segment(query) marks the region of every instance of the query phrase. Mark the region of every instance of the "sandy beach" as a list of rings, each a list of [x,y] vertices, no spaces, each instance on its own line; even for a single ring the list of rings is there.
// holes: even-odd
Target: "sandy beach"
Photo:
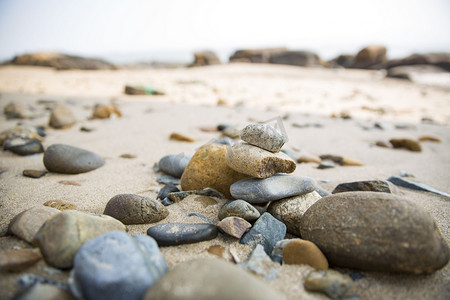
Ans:
[[[21,176],[24,169],[45,170],[41,154],[22,157],[7,151],[0,152],[0,228],[4,233],[12,218],[25,209],[40,206],[46,201],[59,199],[75,204],[78,211],[103,213],[106,203],[116,194],[129,193],[156,198],[161,185],[155,179],[161,175],[151,168],[166,154],[192,154],[201,146],[221,137],[221,132],[203,132],[200,127],[215,127],[220,124],[245,124],[281,117],[289,139],[287,147],[308,152],[315,155],[332,154],[348,157],[362,162],[364,166],[340,166],[330,169],[318,169],[315,163],[298,164],[294,174],[315,178],[324,189],[331,192],[339,183],[374,179],[385,180],[390,176],[404,172],[414,175],[410,179],[450,194],[450,88],[416,84],[403,80],[385,78],[382,71],[309,68],[256,64],[233,64],[194,68],[102,71],[56,71],[50,68],[9,66],[0,66],[0,110],[12,101],[36,107],[36,117],[25,121],[30,124],[45,127],[47,135],[43,143],[45,148],[56,143],[68,144],[96,152],[106,159],[105,165],[93,171],[75,175],[49,173],[38,180]],[[450,295],[450,267],[448,263],[444,268],[430,275],[405,275],[365,272],[354,283],[349,294],[359,295],[363,299],[448,299]],[[207,251],[214,244],[225,248],[223,259],[231,260],[230,250],[244,261],[251,249],[228,236],[220,234],[215,240],[186,245],[160,248],[169,266],[198,257],[214,256]],[[279,278],[266,283],[291,299],[327,299],[325,295],[304,291],[304,278],[312,268],[307,266],[284,265],[279,267]],[[403,197],[419,205],[434,217],[445,240],[450,244],[450,199],[439,195],[399,188]],[[181,202],[168,206],[169,216],[158,223],[185,222],[201,223],[200,219],[186,216],[191,212],[200,213],[217,222],[217,212],[225,200],[217,200],[217,204],[206,206],[190,197]],[[78,121],[69,129],[57,130],[48,126],[49,112],[45,106],[61,103],[70,107]],[[421,142],[422,152],[377,147],[374,143],[395,138],[410,138],[416,140],[423,136],[438,137],[442,142]],[[0,299],[9,299],[19,290],[15,279],[22,273],[0,273]],[[147,84],[165,92],[164,96],[130,96],[123,93],[125,84]],[[95,104],[116,104],[123,117],[101,120],[90,120]],[[37,274],[63,282],[68,278],[68,271],[53,273],[42,259],[34,266],[22,272]],[[8,235],[0,237],[0,251],[16,248],[32,248],[30,244]],[[0,132],[14,127],[18,119],[8,119],[0,114]],[[170,140],[169,136],[173,131],[196,139],[193,143]],[[127,225],[130,234],[144,234],[151,225]],[[302,128],[294,123],[322,125]],[[79,131],[82,126],[92,128],[91,132]],[[121,154],[133,154],[133,159],[122,158]],[[75,181],[78,185],[60,184],[64,181]],[[375,122],[382,124],[383,129],[375,128]],[[349,119],[340,118],[345,114]]]

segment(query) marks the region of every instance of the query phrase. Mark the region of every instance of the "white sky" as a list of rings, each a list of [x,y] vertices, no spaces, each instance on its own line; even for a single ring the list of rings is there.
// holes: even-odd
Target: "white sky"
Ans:
[[[211,49],[223,54],[239,48],[287,46],[292,49],[305,49],[314,51],[327,60],[341,53],[355,53],[362,47],[371,43],[379,43],[388,46],[388,55],[392,57],[404,56],[413,52],[450,51],[450,0],[307,0],[281,0],[272,1],[260,0],[81,0],[0,0],[0,59],[9,59],[15,55],[30,52],[55,50],[73,54],[97,56],[107,54],[127,53],[186,52],[190,59],[192,50]]]

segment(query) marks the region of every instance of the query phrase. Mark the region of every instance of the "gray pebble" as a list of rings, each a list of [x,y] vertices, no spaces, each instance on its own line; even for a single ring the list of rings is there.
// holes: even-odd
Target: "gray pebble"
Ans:
[[[161,171],[169,175],[179,178],[181,177],[184,171],[184,170],[188,164],[191,157],[183,154],[174,155],[176,154],[170,154],[172,155],[167,155],[161,158],[159,162],[159,167]]]
[[[8,150],[16,154],[24,156],[44,152],[44,148],[41,142],[37,139],[30,139],[18,137],[17,137],[6,140],[3,144],[3,148],[4,150]]]
[[[159,183],[164,184],[168,184],[170,183],[174,185],[180,185],[180,179],[174,177],[170,175],[162,175],[164,176],[157,177],[156,181]],[[159,168],[158,171],[159,173]]]
[[[269,124],[261,123],[255,124],[249,124],[241,131],[240,135],[241,139],[253,145],[274,153],[280,152],[287,139],[287,137],[282,133]]]
[[[76,174],[91,171],[104,165],[105,162],[103,158],[97,154],[77,147],[61,144],[54,144],[48,147],[44,153],[44,157],[43,161],[46,168],[51,172],[70,174]]]
[[[216,226],[209,224],[202,224],[176,223],[170,223],[166,224],[161,224],[151,227],[147,230],[147,234],[155,239],[160,246],[169,246],[187,244],[210,240],[217,237],[218,233]]]

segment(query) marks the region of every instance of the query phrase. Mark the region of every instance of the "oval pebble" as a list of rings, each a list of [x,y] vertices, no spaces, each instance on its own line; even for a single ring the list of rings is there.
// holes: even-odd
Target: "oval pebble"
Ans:
[[[257,123],[255,124],[249,124],[241,131],[240,136],[242,140],[248,142],[248,143],[274,153],[279,152],[287,140],[286,136],[269,124],[261,123]]]
[[[156,240],[159,246],[169,246],[194,243],[210,240],[217,237],[218,233],[216,226],[208,224],[172,223],[168,224],[161,224],[151,227],[147,230],[147,234],[152,237]]]
[[[104,159],[96,153],[73,146],[62,144],[54,144],[48,147],[44,153],[44,157],[43,161],[46,168],[52,172],[68,174],[76,174],[91,171],[104,165]]]
[[[190,156],[187,156],[183,154],[179,154],[177,155],[171,154],[173,155],[167,155],[161,158],[159,162],[159,167],[161,171],[169,175],[179,178],[181,177],[184,171],[190,160]]]
[[[304,264],[309,265],[319,270],[324,270],[328,269],[328,262],[326,258],[320,249],[313,243],[309,241],[303,240],[293,240],[286,244],[283,248],[283,260],[285,264],[295,264],[300,265]]]
[[[220,221],[224,219],[224,218],[233,216],[240,217],[249,222],[257,220],[260,216],[259,211],[249,203],[243,200],[236,200],[227,203],[220,208],[218,217]]]

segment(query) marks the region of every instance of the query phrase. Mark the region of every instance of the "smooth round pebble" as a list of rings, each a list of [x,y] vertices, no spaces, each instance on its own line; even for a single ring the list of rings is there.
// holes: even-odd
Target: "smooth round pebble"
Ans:
[[[3,144],[3,148],[4,150],[8,150],[14,153],[19,155],[24,156],[40,153],[44,152],[44,148],[41,142],[37,139],[29,139],[17,137],[6,140]]]
[[[352,286],[353,282],[350,276],[342,274],[337,271],[333,270],[321,270],[319,271],[314,271],[310,272],[306,278],[304,286],[307,291],[318,292],[325,294],[333,299],[340,299],[349,289]]]
[[[70,174],[76,174],[91,171],[100,167],[105,163],[103,158],[97,154],[87,150],[72,146],[63,144],[53,144],[45,150],[43,160],[45,167],[51,172]]]
[[[208,224],[184,223],[169,223],[167,224],[161,224],[151,227],[147,230],[147,234],[152,237],[156,240],[159,246],[169,246],[187,244],[210,240],[216,238],[218,234],[218,231],[215,225]]]
[[[235,200],[230,202],[229,202],[224,205],[220,208],[218,216],[219,220],[223,220],[225,218],[234,216],[242,218],[247,221],[251,222],[257,220],[260,216],[259,211],[249,203],[243,200]]]
[[[325,256],[315,244],[309,241],[303,240],[293,240],[285,245],[283,248],[283,260],[285,264],[295,264],[300,265],[304,264],[309,265],[319,270],[324,270],[328,269],[328,262]]]
[[[167,155],[161,158],[159,162],[159,167],[161,171],[169,175],[179,178],[181,177],[185,169],[189,162],[191,157],[183,154],[179,154],[177,155],[171,154],[173,155]]]

